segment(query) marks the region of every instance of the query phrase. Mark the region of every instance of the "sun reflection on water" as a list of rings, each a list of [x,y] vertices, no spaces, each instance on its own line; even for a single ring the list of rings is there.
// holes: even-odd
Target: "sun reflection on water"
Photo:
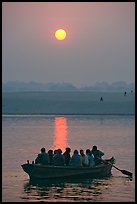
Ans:
[[[53,149],[57,149],[60,148],[63,152],[68,145],[67,142],[67,129],[68,129],[67,125],[67,121],[65,117],[56,117],[55,119],[55,123],[54,136],[54,140]]]

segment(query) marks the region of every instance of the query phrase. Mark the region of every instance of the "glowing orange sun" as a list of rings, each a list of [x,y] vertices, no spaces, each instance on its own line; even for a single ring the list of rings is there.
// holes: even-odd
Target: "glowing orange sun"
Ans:
[[[64,40],[66,37],[66,31],[63,29],[58,29],[57,31],[56,29],[55,36],[57,40]]]

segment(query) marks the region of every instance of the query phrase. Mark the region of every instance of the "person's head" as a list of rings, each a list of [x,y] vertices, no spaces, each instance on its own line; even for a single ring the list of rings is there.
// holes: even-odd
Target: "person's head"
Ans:
[[[48,154],[51,155],[53,154],[53,150],[51,148],[49,151],[48,149]]]
[[[59,150],[54,150],[54,155],[58,153],[56,152]]]
[[[61,154],[62,152],[61,148],[60,150],[59,148],[57,151],[58,154]]]
[[[74,154],[78,154],[78,150],[74,150]]]
[[[80,153],[83,157],[84,153],[84,150],[82,149],[81,148]]]
[[[71,149],[68,147],[66,147],[66,152],[70,153]]]
[[[91,154],[90,149],[87,149],[86,152],[86,154],[90,155]]]
[[[92,148],[92,151],[96,151],[97,150],[97,146],[94,145]]]
[[[44,147],[42,148],[41,149],[41,153],[45,153],[46,151]]]

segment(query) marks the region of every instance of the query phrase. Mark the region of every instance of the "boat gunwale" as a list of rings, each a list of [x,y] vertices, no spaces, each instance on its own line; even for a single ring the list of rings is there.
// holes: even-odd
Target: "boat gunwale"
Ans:
[[[29,165],[34,167],[43,168],[47,168],[51,169],[49,168],[54,169],[74,169],[75,170],[86,169],[84,170],[89,169],[94,169],[101,168],[106,166],[113,165],[112,163],[105,163],[107,164],[102,163],[98,165],[88,167],[84,166],[86,167],[81,166],[77,167],[73,166],[60,166],[48,165],[34,164],[29,164],[26,163],[21,165],[23,168],[24,165],[29,166]]]

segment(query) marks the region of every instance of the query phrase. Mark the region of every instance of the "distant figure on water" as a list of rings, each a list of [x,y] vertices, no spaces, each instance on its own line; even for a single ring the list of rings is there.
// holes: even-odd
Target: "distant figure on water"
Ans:
[[[104,102],[103,101],[103,97],[101,95],[100,101]]]
[[[124,96],[128,95],[127,94],[126,90],[124,93]]]
[[[104,154],[104,153],[96,148],[98,147],[94,145],[92,148],[91,153],[93,154],[94,158],[95,165],[100,164],[98,163],[102,163],[101,159]]]
[[[35,164],[37,164],[48,165],[49,163],[49,158],[47,153],[46,152],[45,148],[43,148],[45,147],[41,148],[41,152],[40,152],[35,160]]]

